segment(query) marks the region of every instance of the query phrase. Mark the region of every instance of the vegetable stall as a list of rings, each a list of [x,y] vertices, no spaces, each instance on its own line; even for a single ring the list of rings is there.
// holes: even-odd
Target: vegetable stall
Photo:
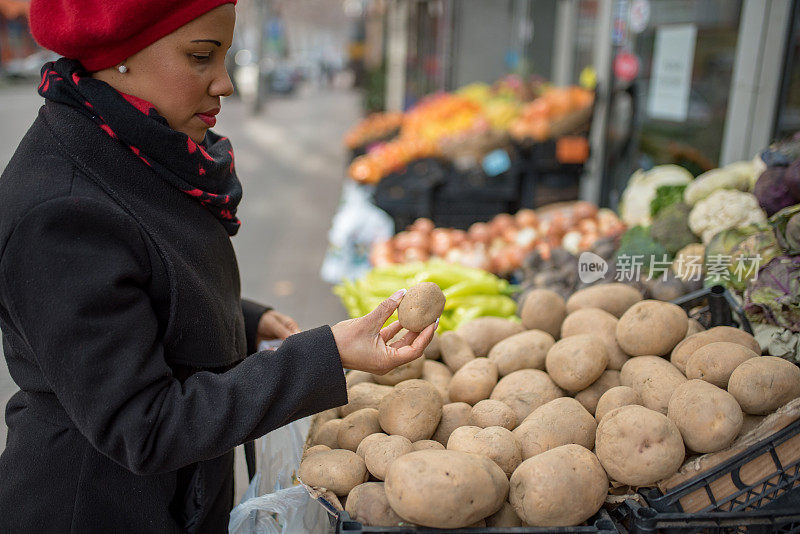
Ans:
[[[576,532],[641,532],[664,517],[688,526],[727,519],[740,527],[767,520],[773,525],[800,525],[800,275],[800,142],[774,144],[750,161],[737,162],[696,176],[673,164],[633,173],[616,212],[574,198],[553,203],[510,203],[494,215],[477,209],[464,224],[443,224],[436,197],[447,187],[470,189],[470,168],[487,167],[485,158],[502,145],[538,180],[544,146],[562,153],[562,163],[581,160],[589,151],[570,154],[550,136],[579,131],[591,104],[590,93],[571,88],[542,93],[525,102],[521,93],[502,93],[497,86],[472,86],[452,94],[436,95],[401,117],[369,118],[374,130],[348,171],[355,181],[373,183],[377,205],[384,190],[427,208],[393,213],[396,233],[371,245],[368,255],[370,267],[362,276],[342,280],[334,289],[351,318],[363,315],[401,286],[415,291],[411,308],[442,310],[438,331],[423,357],[381,376],[355,371],[347,373],[348,405],[315,416],[297,475],[330,511],[338,532],[352,529],[374,532],[427,532],[429,528],[485,532],[550,532],[557,527],[574,527]],[[720,322],[711,302],[725,302],[727,320]],[[482,190],[491,203],[492,187]]]

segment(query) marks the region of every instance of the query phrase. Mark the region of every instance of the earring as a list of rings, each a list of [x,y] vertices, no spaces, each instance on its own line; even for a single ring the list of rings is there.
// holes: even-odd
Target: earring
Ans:
[[[127,72],[128,70],[128,68],[123,64],[118,67],[118,71],[123,74]]]

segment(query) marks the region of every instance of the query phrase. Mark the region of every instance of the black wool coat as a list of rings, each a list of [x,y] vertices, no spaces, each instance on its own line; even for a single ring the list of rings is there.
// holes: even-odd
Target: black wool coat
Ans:
[[[340,358],[329,326],[293,335],[275,352],[254,353],[256,323],[265,308],[241,299],[238,268],[229,237],[217,219],[198,202],[164,182],[124,146],[108,137],[87,117],[65,105],[46,102],[0,179],[0,325],[9,372],[20,389],[6,407],[7,445],[0,458],[0,532],[144,533],[227,532],[228,515],[233,503],[233,448],[303,416],[344,404],[347,398]]]

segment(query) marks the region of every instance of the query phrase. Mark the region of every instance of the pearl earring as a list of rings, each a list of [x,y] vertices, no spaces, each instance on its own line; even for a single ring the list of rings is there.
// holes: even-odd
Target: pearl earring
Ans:
[[[128,68],[123,64],[118,67],[118,71],[123,74],[127,72],[128,70]]]

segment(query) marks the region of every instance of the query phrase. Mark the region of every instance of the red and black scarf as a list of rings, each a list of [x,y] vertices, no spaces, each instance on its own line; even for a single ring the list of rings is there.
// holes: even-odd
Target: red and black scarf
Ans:
[[[242,196],[242,188],[235,171],[233,150],[229,140],[208,130],[202,143],[196,143],[184,133],[174,130],[149,102],[117,91],[105,82],[95,79],[75,60],[63,58],[43,65],[39,92],[44,98],[74,107],[89,117],[112,138],[124,144],[161,178],[201,203],[222,223],[229,235],[235,235],[241,225],[235,214]]]

